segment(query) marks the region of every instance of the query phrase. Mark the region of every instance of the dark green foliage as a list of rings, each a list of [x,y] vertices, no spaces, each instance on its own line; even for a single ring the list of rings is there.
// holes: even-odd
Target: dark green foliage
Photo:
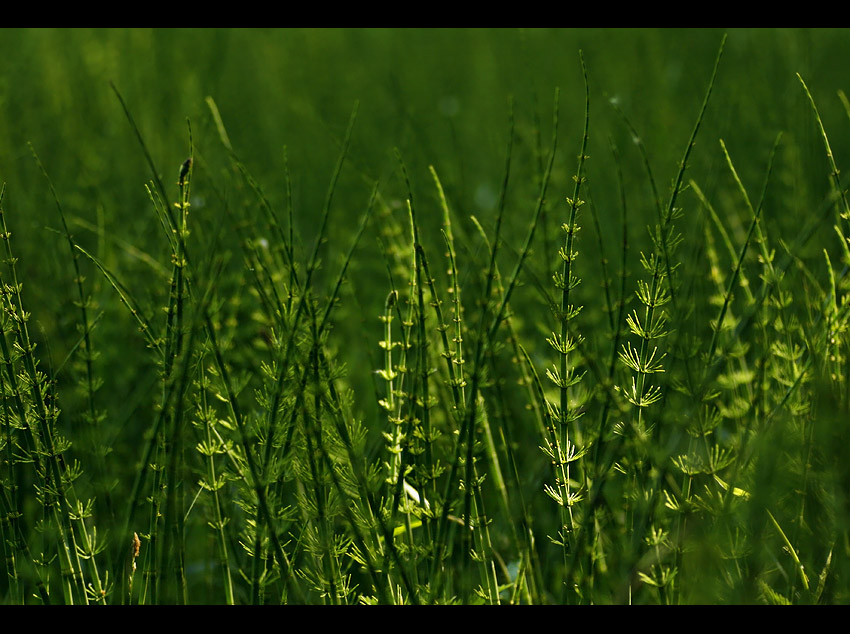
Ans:
[[[850,108],[836,61],[850,57],[849,32],[838,30],[388,30],[5,30],[0,33],[0,521],[0,603],[243,604],[847,603],[850,599],[850,369],[848,292],[850,209],[842,169],[850,160]]]

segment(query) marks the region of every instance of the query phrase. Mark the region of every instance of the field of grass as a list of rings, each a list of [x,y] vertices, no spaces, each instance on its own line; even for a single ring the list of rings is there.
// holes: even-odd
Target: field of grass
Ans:
[[[848,603],[850,596],[850,202],[842,170],[850,167],[849,29],[620,29],[6,30],[0,40],[0,604],[539,604]]]

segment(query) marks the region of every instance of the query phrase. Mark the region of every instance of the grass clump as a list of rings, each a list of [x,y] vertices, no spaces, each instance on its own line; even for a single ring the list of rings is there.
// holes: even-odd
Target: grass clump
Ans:
[[[850,375],[848,287],[850,206],[841,172],[850,107],[842,91],[833,105],[791,72],[798,120],[773,117],[759,130],[737,128],[731,114],[760,104],[759,95],[731,98],[746,76],[749,37],[806,39],[798,33],[618,33],[625,42],[649,42],[669,64],[658,69],[650,56],[632,70],[652,77],[660,123],[626,90],[628,75],[615,71],[597,33],[588,31],[558,80],[533,72],[496,115],[476,99],[489,74],[468,85],[447,71],[417,88],[456,90],[434,105],[402,80],[380,84],[348,101],[349,116],[323,103],[323,77],[299,76],[305,88],[289,102],[306,130],[291,125],[285,144],[266,126],[276,157],[245,125],[254,110],[226,91],[200,90],[193,82],[235,73],[211,52],[206,71],[154,68],[161,82],[198,102],[175,130],[155,123],[157,107],[129,80],[106,86],[115,142],[133,184],[127,190],[81,172],[76,188],[56,138],[34,139],[25,152],[30,169],[0,161],[9,183],[0,189],[0,493],[1,601],[8,604],[375,604],[842,603],[848,600],[850,513],[846,451]],[[378,68],[398,44],[392,31],[281,32],[330,60],[335,45],[356,37]],[[85,57],[61,62],[84,77],[121,39],[109,31],[63,35],[86,42]],[[694,39],[689,76],[665,92],[677,69],[663,52],[687,35]],[[513,67],[550,44],[548,31],[521,31]],[[69,151],[90,167],[104,164],[84,152],[86,129],[60,128]],[[284,50],[293,45],[261,30],[247,51]],[[478,69],[469,51],[449,32],[436,32],[446,50]],[[551,120],[537,112],[537,86],[555,87]],[[470,40],[513,42],[505,32],[469,31]],[[425,76],[428,65],[399,56],[397,65]],[[241,43],[242,31],[218,31],[205,36]],[[77,98],[68,86],[42,112]],[[130,39],[157,39],[160,32],[132,31]],[[672,165],[669,190],[654,177]],[[55,235],[62,249],[35,248]]]

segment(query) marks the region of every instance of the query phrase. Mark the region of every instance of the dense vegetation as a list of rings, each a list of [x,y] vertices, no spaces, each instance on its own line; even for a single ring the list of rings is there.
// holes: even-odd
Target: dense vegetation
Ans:
[[[850,163],[850,103],[845,93],[850,32],[839,30],[73,30],[0,31],[0,547],[2,603],[406,603],[843,603],[850,600],[850,205],[840,169]]]

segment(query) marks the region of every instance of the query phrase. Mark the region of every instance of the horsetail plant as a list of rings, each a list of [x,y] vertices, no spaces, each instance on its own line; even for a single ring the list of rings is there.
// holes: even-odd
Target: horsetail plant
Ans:
[[[35,470],[35,492],[44,512],[43,525],[43,550],[35,566],[43,571],[37,573],[47,593],[47,568],[51,559],[58,556],[62,573],[62,590],[66,603],[105,603],[109,584],[108,575],[102,579],[95,557],[100,550],[96,528],[88,525],[93,512],[93,500],[80,500],[73,484],[83,473],[77,460],[68,466],[63,456],[71,444],[57,429],[59,410],[52,394],[51,379],[39,370],[27,324],[31,315],[24,310],[17,270],[3,208],[5,184],[0,189],[0,221],[8,278],[0,277],[3,316],[0,331],[0,351],[17,417],[16,427],[23,432],[23,444],[20,448]],[[12,417],[7,415],[7,443],[19,444],[11,438]],[[19,479],[11,499],[16,499],[15,491],[22,486]],[[7,340],[8,334],[12,336],[14,353]]]
[[[618,463],[618,470],[626,474],[631,483],[629,518],[633,539],[632,546],[636,562],[640,542],[646,537],[647,543],[659,553],[661,544],[670,545],[667,540],[669,533],[663,527],[654,525],[654,506],[659,487],[646,482],[653,459],[649,443],[654,425],[647,420],[647,408],[663,399],[662,386],[651,383],[653,377],[665,371],[663,361],[668,353],[659,351],[657,342],[668,335],[667,324],[669,316],[664,306],[675,297],[673,274],[678,265],[673,262],[676,249],[683,239],[676,231],[672,221],[682,217],[682,210],[676,205],[683,188],[684,173],[709,101],[726,41],[723,37],[706,94],[672,187],[669,202],[662,211],[659,223],[651,234],[654,251],[648,254],[641,252],[640,262],[650,281],[638,280],[637,298],[644,307],[642,318],[635,309],[626,319],[630,332],[640,340],[639,349],[628,342],[623,346],[619,355],[622,363],[633,372],[629,385],[621,385],[616,387],[635,410],[629,423],[618,423],[614,430],[630,439],[630,457]],[[677,570],[660,562],[652,566],[650,574],[638,570],[639,579],[656,589],[662,602],[668,601],[672,582]]]
[[[506,309],[507,297],[496,314],[490,327],[485,330],[491,302],[491,295],[496,275],[496,255],[499,248],[502,221],[506,202],[506,195],[510,172],[514,135],[513,102],[509,109],[509,129],[504,176],[499,200],[494,240],[491,248],[478,335],[468,401],[465,391],[453,392],[456,407],[460,396],[462,407],[455,452],[444,489],[444,504],[437,529],[436,537],[437,547],[431,568],[431,578],[435,574],[445,548],[442,541],[451,538],[448,534],[449,500],[460,466],[465,467],[461,486],[464,494],[462,524],[461,551],[470,555],[463,560],[467,566],[473,555],[482,566],[482,579],[490,590],[485,594],[490,602],[497,602],[495,571],[485,552],[489,539],[486,533],[486,520],[480,500],[476,505],[476,518],[472,518],[474,496],[483,481],[483,476],[479,478],[475,464],[475,436],[479,402],[479,390],[486,350],[494,342],[494,337]],[[530,244],[543,204],[544,186],[526,247]],[[450,234],[444,233],[449,249],[449,256],[454,268],[454,251]],[[472,550],[470,533],[478,535],[479,551],[476,555]],[[557,95],[556,91],[555,108],[555,137],[557,134]],[[521,268],[524,256],[515,269],[515,277]],[[443,204],[444,218],[448,219],[447,205]],[[438,190],[444,202],[442,188],[437,179]],[[436,588],[441,588],[443,580],[441,576]],[[550,174],[554,153],[554,146],[549,168]],[[449,228],[449,223],[447,219],[444,224]],[[453,283],[456,287],[456,276]]]
[[[582,307],[570,304],[570,294],[580,283],[580,279],[574,272],[573,264],[577,256],[574,246],[575,235],[580,230],[577,221],[577,212],[584,203],[580,198],[582,185],[585,181],[584,172],[588,139],[590,98],[584,57],[580,55],[585,87],[585,110],[583,134],[576,172],[573,177],[574,187],[572,197],[566,199],[569,206],[568,220],[560,226],[565,235],[565,242],[559,253],[563,266],[562,271],[553,273],[553,281],[556,288],[561,291],[560,306],[555,318],[561,329],[546,340],[559,357],[558,363],[546,371],[546,376],[558,388],[559,398],[557,403],[547,400],[548,437],[544,438],[543,451],[552,463],[555,477],[555,486],[545,485],[545,493],[559,505],[560,527],[557,536],[549,538],[562,547],[565,569],[569,569],[569,558],[574,555],[576,520],[572,509],[582,498],[581,492],[572,490],[571,464],[581,459],[588,449],[570,440],[570,430],[581,415],[580,409],[571,405],[569,390],[581,381],[583,374],[577,374],[575,366],[570,363],[570,354],[581,344],[582,336],[573,334],[569,322],[576,318]],[[571,580],[564,578],[566,595],[571,593]]]
[[[89,440],[97,474],[93,480],[104,486],[96,493],[104,498],[106,511],[110,518],[114,518],[114,507],[108,485],[109,477],[107,473],[105,459],[107,450],[99,441],[104,413],[97,409],[95,394],[102,385],[102,380],[96,378],[93,364],[99,356],[92,346],[91,333],[94,323],[90,318],[89,311],[94,305],[92,298],[86,295],[83,285],[84,278],[81,272],[79,260],[80,252],[75,248],[74,239],[69,229],[64,211],[52,181],[33,146],[28,144],[36,162],[46,179],[52,196],[57,207],[65,236],[70,249],[73,263],[74,281],[77,292],[77,299],[74,303],[80,309],[80,322],[77,329],[82,333],[79,350],[85,369],[85,376],[79,380],[80,391],[85,394],[88,407],[83,416],[89,427]]]

